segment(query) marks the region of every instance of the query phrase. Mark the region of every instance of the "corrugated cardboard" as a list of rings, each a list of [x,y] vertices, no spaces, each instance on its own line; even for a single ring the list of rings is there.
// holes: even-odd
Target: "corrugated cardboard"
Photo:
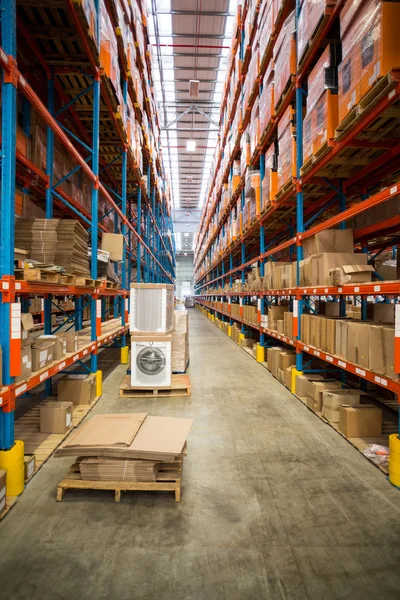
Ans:
[[[21,347],[21,372],[19,376],[15,377],[15,382],[21,381],[29,377],[32,373],[32,352],[31,345],[26,345]]]
[[[32,346],[32,371],[35,372],[43,368],[44,368],[52,362],[53,362],[54,350],[55,342],[50,340],[41,340],[38,337],[35,342]]]
[[[284,372],[284,376],[283,381],[285,385],[289,390],[291,389],[292,371],[292,369],[295,367],[292,365],[288,367],[287,367]]]
[[[55,433],[62,434],[72,428],[73,424],[72,420],[73,416],[73,406],[72,402],[49,402],[44,406],[40,406],[40,433]]]
[[[336,331],[335,332],[335,354],[340,357],[346,359],[347,351],[348,326],[348,321],[342,320],[337,320],[335,327]]]
[[[339,430],[348,438],[373,438],[380,437],[382,433],[382,411],[374,405],[361,404],[357,406],[340,405]]]
[[[295,393],[298,397],[302,398],[306,398],[307,394],[308,386],[308,381],[323,381],[322,375],[318,374],[304,374],[302,375],[297,375],[295,381]]]
[[[393,327],[380,325],[369,325],[369,361],[370,369],[378,373],[383,374],[391,378],[397,378],[394,369],[394,342],[395,332]]]
[[[369,368],[369,323],[353,322],[348,322],[347,345],[346,357],[348,361],[367,369]]]
[[[126,447],[130,445],[142,424],[147,416],[147,413],[133,413],[129,414],[104,414],[96,415],[73,433],[61,447],[70,449],[75,448],[83,452],[84,448],[106,448],[115,446],[122,447]]]
[[[4,470],[0,470],[0,516],[5,512],[6,506],[6,471]]]
[[[278,368],[284,371],[289,367],[295,365],[296,363],[296,353],[289,350],[285,350],[278,353]]]
[[[123,260],[123,253],[124,237],[122,234],[102,233],[101,249],[106,251],[110,253],[110,260],[118,262]]]
[[[372,278],[372,274],[375,268],[371,265],[361,265],[355,264],[353,265],[345,265],[331,269],[330,273],[331,277],[332,285],[344,285],[349,284],[370,282]]]
[[[29,336],[29,332],[34,328],[34,322],[32,314],[28,313],[21,313],[21,337],[22,345],[29,344],[30,342]]]
[[[323,253],[340,253],[353,252],[354,245],[353,236],[353,231],[350,229],[328,229],[314,235],[314,236],[304,239],[303,244],[304,259],[312,255]]]
[[[278,378],[279,358],[279,354],[282,350],[282,348],[280,347],[272,347],[267,350],[268,367],[274,377]]]
[[[35,455],[33,454],[28,454],[24,456],[24,481],[27,482],[31,477],[34,473],[35,469]]]
[[[378,303],[373,305],[373,319],[375,322],[388,323],[395,323],[395,304],[389,303]]]
[[[322,392],[326,390],[330,390],[334,389],[341,388],[341,382],[334,380],[326,380],[322,381],[309,381],[307,387],[307,396],[310,400],[310,406],[308,402],[306,404],[316,412],[321,411],[322,407]]]
[[[311,257],[311,285],[331,285],[331,277],[330,273],[333,268],[340,267],[344,264],[367,265],[368,255],[361,253],[344,253],[340,252],[330,253],[327,252],[323,254],[317,254]]]
[[[92,373],[88,375],[72,374],[62,378],[58,383],[58,397],[61,402],[72,400],[75,405],[81,404],[90,405],[95,400],[96,394],[96,373]]]
[[[360,401],[363,393],[359,390],[342,389],[344,390],[332,391],[322,391],[322,415],[332,422],[339,423],[339,414],[340,406],[343,404],[352,406],[360,404]]]
[[[54,342],[53,351],[53,355],[52,360],[56,361],[61,359],[65,356],[66,352],[66,341],[65,337],[54,335],[42,335],[37,338],[37,340]]]

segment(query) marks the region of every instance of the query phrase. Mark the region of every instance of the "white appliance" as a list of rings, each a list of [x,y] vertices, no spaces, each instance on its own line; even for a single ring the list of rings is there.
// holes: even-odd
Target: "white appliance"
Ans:
[[[153,284],[131,284],[130,297],[130,332],[142,334],[150,333],[165,334],[172,331],[173,327],[174,295],[174,286],[167,284]]]
[[[169,340],[152,338],[151,340],[145,338],[141,341],[135,340],[131,342],[131,387],[156,388],[171,388],[171,383],[172,364],[171,359],[171,337]]]

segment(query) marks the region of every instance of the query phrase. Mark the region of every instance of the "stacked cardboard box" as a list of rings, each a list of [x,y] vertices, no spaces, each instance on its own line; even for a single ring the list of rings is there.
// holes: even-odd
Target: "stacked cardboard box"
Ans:
[[[189,361],[189,331],[188,310],[174,310],[174,329],[172,333],[172,371],[176,373],[181,373],[185,372]]]
[[[340,417],[340,409],[341,405],[349,405],[354,406],[360,404],[363,395],[360,390],[346,389],[339,390],[323,391],[322,396],[322,415],[331,422],[335,423],[339,423]]]
[[[88,233],[78,221],[67,219],[61,219],[58,225],[58,236],[55,255],[55,263],[65,268],[66,272],[73,274],[84,275],[90,276],[88,254],[88,244],[89,240]]]
[[[74,432],[56,451],[55,457],[70,456],[79,457],[78,463],[82,465],[81,472],[82,479],[108,481],[154,481],[160,463],[174,463],[183,458],[185,450],[187,437],[192,425],[192,419],[148,416],[146,412],[132,414],[117,414],[97,415]]]

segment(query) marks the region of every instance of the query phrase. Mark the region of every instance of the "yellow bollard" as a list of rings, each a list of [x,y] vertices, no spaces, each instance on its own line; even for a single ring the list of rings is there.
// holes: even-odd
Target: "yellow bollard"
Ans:
[[[20,440],[16,440],[14,445],[10,450],[0,451],[0,469],[7,471],[6,480],[6,496],[18,496],[23,492],[24,488],[24,442]]]
[[[228,328],[227,333],[229,337],[232,337],[232,326],[230,325],[228,325]]]
[[[296,368],[292,368],[291,375],[291,393],[294,394],[296,393],[296,377],[302,375],[303,373],[302,371],[298,371]]]
[[[389,448],[390,452],[389,457],[389,481],[397,487],[400,487],[400,440],[397,434],[391,434],[389,437]]]
[[[128,359],[129,351],[129,347],[127,346],[123,347],[121,347],[121,355],[120,360],[121,364],[128,364],[129,360]]]
[[[264,362],[265,358],[265,348],[259,343],[257,343],[256,346],[256,362],[260,363]]]
[[[96,397],[98,397],[102,396],[102,371],[100,370],[99,369],[96,373]]]
[[[240,342],[245,339],[245,334],[241,333],[239,335],[239,342]]]

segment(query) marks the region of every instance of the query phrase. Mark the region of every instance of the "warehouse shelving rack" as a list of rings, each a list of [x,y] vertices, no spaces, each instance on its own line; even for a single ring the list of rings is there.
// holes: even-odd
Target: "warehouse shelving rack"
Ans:
[[[320,55],[321,42],[331,31],[344,5],[344,0],[337,0],[335,6],[327,7],[319,26],[276,113],[260,136],[260,142],[251,158],[250,166],[260,166],[261,184],[265,173],[264,154],[276,134],[278,122],[290,103],[296,107],[296,176],[273,203],[213,261],[211,257],[220,233],[228,222],[231,211],[241,197],[244,205],[245,173],[224,211],[220,212],[216,230],[210,234],[211,221],[219,206],[222,188],[216,189],[217,171],[223,159],[223,152],[216,159],[216,172],[209,188],[209,195],[202,213],[195,251],[196,302],[232,325],[234,321],[241,323],[243,336],[247,328],[260,332],[260,346],[266,347],[274,338],[296,349],[296,371],[303,372],[305,355],[316,357],[344,372],[350,373],[400,395],[400,381],[382,376],[302,343],[300,323],[305,301],[325,297],[340,301],[341,316],[345,315],[345,298],[350,297],[365,306],[367,298],[380,296],[397,303],[400,297],[400,282],[393,281],[335,287],[300,287],[299,261],[303,258],[302,247],[303,240],[323,230],[337,226],[345,228],[345,221],[400,194],[400,146],[396,137],[376,139],[372,133],[379,120],[398,117],[400,108],[400,73],[394,70],[375,87],[371,101],[352,123],[333,140],[329,140],[326,148],[311,165],[303,164],[303,110],[307,76]],[[297,263],[297,286],[291,289],[239,292],[232,290],[233,278],[239,276],[244,284],[246,271],[258,264],[260,268],[260,276],[264,276],[264,263],[269,256],[273,261],[288,252],[292,260],[295,250]],[[275,23],[275,28],[260,62],[260,69],[249,98],[249,106],[244,108],[243,125],[238,133],[221,182],[227,182],[232,164],[240,149],[240,139],[249,121],[252,106],[262,85],[262,81],[272,57],[274,43],[286,17],[294,8],[297,22],[300,12],[300,0],[285,0]],[[400,220],[398,215],[355,231],[355,242],[359,248],[375,257],[383,250],[397,244],[390,235],[398,231]],[[267,304],[276,303],[281,298],[289,299],[293,317],[293,334],[292,339],[260,325]],[[221,122],[221,149],[225,146],[247,70],[243,64],[242,77],[239,81],[228,123]],[[243,304],[257,299],[258,323],[243,320]],[[395,372],[400,374],[400,343],[396,333],[395,342]],[[217,293],[218,284],[229,282],[230,292]],[[232,299],[240,304],[239,316],[231,314]],[[244,18],[237,25],[236,35],[240,40]],[[241,11],[244,16],[248,7],[246,1]],[[222,112],[226,104],[226,95],[222,104]],[[221,303],[228,302],[226,311]],[[207,257],[209,266],[203,267]],[[242,55],[249,50],[241,48]]]
[[[1,160],[0,338],[3,354],[3,387],[0,393],[0,449],[8,450],[14,445],[14,412],[17,398],[42,383],[46,384],[46,395],[51,394],[51,377],[78,363],[87,371],[97,373],[97,358],[99,349],[119,339],[121,348],[126,346],[129,286],[131,282],[174,282],[175,265],[169,193],[160,155],[152,155],[146,137],[143,149],[143,167],[139,167],[131,150],[115,91],[101,64],[99,48],[100,32],[100,0],[95,0],[94,28],[90,30],[82,0],[48,1],[36,4],[23,0],[0,0],[1,20],[0,54],[2,107]],[[25,192],[31,191],[33,201],[45,205],[45,218],[52,218],[56,208],[59,216],[66,215],[79,220],[89,230],[92,250],[90,268],[91,278],[82,286],[16,280],[14,272],[14,201],[16,178]],[[65,316],[77,332],[82,328],[84,305],[90,305],[90,327],[91,341],[78,351],[17,384],[13,378],[19,374],[21,350],[20,316],[29,296],[43,296],[44,334],[52,333],[51,319],[52,299],[58,296],[74,297],[75,311]],[[158,141],[158,116],[151,86],[151,61],[148,53],[141,55],[138,40],[138,32],[148,44],[147,20],[133,22],[124,5],[124,18],[133,35],[136,59],[144,92],[144,106],[139,105],[121,38],[114,3],[107,0],[105,4],[118,38],[118,58],[121,71],[123,101],[130,95],[136,118],[143,130],[145,113]],[[102,221],[112,213],[114,221],[114,232],[124,235],[124,259],[120,271],[121,289],[109,289],[97,276],[97,253],[100,232],[108,230]],[[23,130],[29,137],[31,108],[36,111],[47,126],[46,173],[16,149],[17,109],[17,94],[21,94],[23,109]],[[90,212],[60,188],[60,184],[79,170],[91,181],[91,207]],[[61,143],[75,163],[75,168],[57,181],[54,172],[55,139]],[[113,316],[120,318],[120,327],[102,335],[101,324],[110,310],[104,308],[105,296],[113,297]],[[99,216],[99,197],[105,199],[108,208],[104,216]],[[145,79],[144,63],[150,80]]]

